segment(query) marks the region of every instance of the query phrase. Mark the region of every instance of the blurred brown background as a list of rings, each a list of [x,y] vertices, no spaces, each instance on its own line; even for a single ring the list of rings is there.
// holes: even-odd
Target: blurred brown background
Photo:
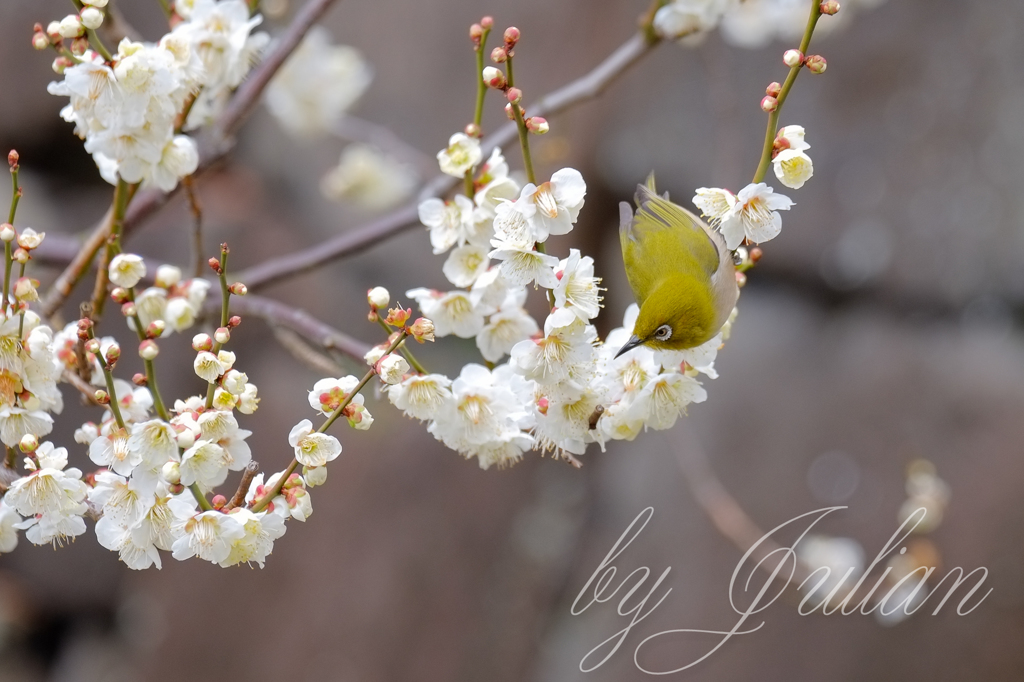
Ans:
[[[921,614],[887,628],[871,617],[799,617],[791,594],[766,612],[763,630],[731,642],[706,662],[672,680],[1017,680],[1024,677],[1024,457],[1024,350],[1019,323],[1024,294],[1024,5],[1018,1],[891,0],[815,45],[830,63],[826,75],[802,75],[780,121],[805,125],[817,172],[797,200],[745,290],[732,339],[719,357],[720,380],[704,382],[711,396],[674,430],[589,452],[581,471],[534,456],[512,470],[484,472],[445,449],[385,403],[367,400],[377,421],[370,433],[340,432],[345,449],[325,487],[312,490],[315,513],[307,524],[292,523],[263,571],[165,559],[163,571],[130,572],[88,534],[57,552],[25,542],[0,560],[0,680],[284,679],[376,682],[642,680],[631,654],[643,636],[674,628],[728,629],[736,620],[727,600],[728,579],[741,553],[712,527],[681,476],[676,449],[703,447],[717,473],[753,519],[765,529],[830,503],[850,506],[823,523],[822,531],[855,538],[872,558],[896,528],[907,463],[927,457],[953,490],[944,522],[932,536],[946,568],[987,566],[993,594],[970,616]],[[572,242],[595,257],[608,289],[601,331],[616,325],[630,299],[616,248],[615,206],[652,167],[678,200],[698,186],[742,187],[754,169],[765,129],[758,103],[766,83],[782,76],[781,43],[757,52],[732,48],[713,34],[696,50],[662,45],[596,102],[552,120],[552,133],[538,143],[539,175],[569,164],[583,171],[590,191]],[[590,68],[630,35],[644,1],[528,0],[498,4],[466,0],[340,0],[324,21],[338,40],[361,49],[376,69],[376,81],[353,113],[389,126],[430,156],[471,114],[473,65],[465,28],[485,13],[523,30],[516,73],[529,101]],[[198,182],[210,246],[227,239],[239,268],[357,226],[366,215],[320,197],[318,178],[337,161],[343,142],[295,143],[261,110],[247,123],[231,162]],[[0,145],[21,151],[25,192],[19,222],[47,232],[79,233],[101,216],[111,193],[57,112],[65,100],[46,95],[50,56],[30,49],[31,24],[62,17],[71,5],[53,0],[0,2]],[[377,329],[365,322],[362,291],[379,283],[397,294],[412,286],[446,286],[423,231],[412,230],[366,253],[266,291],[374,343]],[[656,509],[650,526],[620,560],[620,577],[637,566],[670,567],[672,593],[605,666],[586,676],[577,669],[583,654],[625,625],[610,601],[573,618],[568,606],[626,525],[647,505]],[[309,413],[305,393],[318,376],[278,347],[265,324],[252,319],[235,334],[240,366],[260,388],[261,410],[244,423],[265,471],[285,464],[287,429]],[[180,196],[130,242],[132,250],[184,265],[188,257],[188,214]],[[173,377],[173,362],[187,362],[188,337],[173,337],[161,357],[165,395],[187,396],[199,387],[189,372]],[[430,367],[453,374],[472,343],[446,338],[421,354]],[[123,0],[117,4],[150,40],[162,33],[156,0]],[[73,464],[89,469],[86,452],[72,441],[73,425],[97,416],[71,404],[53,440],[68,445]],[[809,476],[812,463],[827,452],[845,465]],[[492,98],[484,129],[504,120]],[[680,661],[689,649],[664,649],[665,662]],[[104,332],[125,333],[109,315]]]

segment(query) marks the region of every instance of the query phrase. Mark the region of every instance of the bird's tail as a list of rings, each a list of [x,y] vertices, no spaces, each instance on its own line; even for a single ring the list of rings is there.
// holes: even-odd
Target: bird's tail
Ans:
[[[640,208],[644,203],[660,197],[668,201],[669,197],[668,191],[661,195],[657,193],[655,181],[655,174],[652,170],[643,185],[638,185],[634,199],[637,207]]]

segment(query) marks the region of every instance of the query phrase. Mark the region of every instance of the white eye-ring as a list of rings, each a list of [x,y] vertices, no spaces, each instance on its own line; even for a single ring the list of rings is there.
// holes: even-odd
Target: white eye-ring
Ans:
[[[654,338],[658,340],[664,341],[670,339],[672,335],[672,329],[669,325],[665,324],[657,328],[654,334]]]

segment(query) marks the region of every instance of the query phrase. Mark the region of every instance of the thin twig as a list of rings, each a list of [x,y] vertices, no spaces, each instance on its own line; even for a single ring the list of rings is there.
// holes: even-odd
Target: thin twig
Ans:
[[[195,191],[193,177],[187,175],[182,181],[187,196],[190,212],[193,218],[192,245],[192,254],[194,266],[193,276],[198,279],[204,274],[206,263],[204,256],[202,233],[202,210]]]
[[[333,238],[309,248],[266,261],[243,272],[238,277],[252,290],[304,273],[341,258],[360,252],[408,228],[419,225],[417,201],[374,220],[358,228],[344,232]],[[590,72],[540,99],[530,110],[530,115],[553,116],[581,103],[599,96],[613,81],[652,49],[654,45],[638,33],[633,36]],[[511,121],[484,140],[483,147],[485,155],[494,147],[506,145],[518,136],[518,127]],[[424,187],[419,199],[442,195],[452,190],[460,180],[446,175],[440,175]]]
[[[226,512],[243,505],[245,501],[245,497],[248,491],[252,481],[260,469],[259,464],[253,460],[248,463],[243,471],[242,477],[235,494],[222,511]]]
[[[332,127],[331,133],[344,140],[366,144],[377,148],[398,160],[413,167],[419,174],[428,175],[436,171],[437,165],[434,159],[401,138],[394,132],[385,126],[353,116],[346,115]]]
[[[62,374],[62,380],[72,385],[83,397],[87,402],[93,405],[102,405],[95,398],[96,387],[92,386],[84,380],[77,374],[69,370],[65,370]]]
[[[275,338],[282,347],[298,360],[312,369],[327,376],[341,376],[346,372],[333,360],[312,347],[305,339],[296,332],[285,327],[272,325],[271,328]]]

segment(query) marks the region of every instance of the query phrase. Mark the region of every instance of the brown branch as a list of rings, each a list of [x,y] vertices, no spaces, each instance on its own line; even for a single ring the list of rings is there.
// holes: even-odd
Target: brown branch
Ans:
[[[290,329],[280,326],[272,326],[273,334],[278,343],[295,358],[312,369],[327,376],[341,376],[345,371],[333,360],[315,349],[297,333]]]
[[[93,405],[100,405],[95,398],[96,387],[90,385],[77,374],[69,370],[65,370],[62,375],[62,379],[73,386],[83,397],[89,403]]]
[[[377,123],[349,115],[345,115],[332,128],[333,134],[346,141],[362,143],[375,147],[396,159],[412,167],[419,173],[426,175],[433,173],[437,167],[436,160],[413,146],[401,138],[389,128]]]
[[[411,227],[419,225],[417,203],[424,198],[442,195],[452,190],[460,180],[446,175],[439,175],[427,185],[416,202],[396,210],[367,224],[309,248],[266,261],[243,272],[238,277],[252,290],[304,273],[336,260],[359,252]],[[648,42],[642,34],[636,34],[627,41],[590,72],[540,99],[529,111],[531,116],[554,116],[578,104],[599,96],[613,81],[652,49],[655,43]],[[515,123],[508,123],[483,142],[485,156],[493,147],[505,145],[517,137],[518,131]]]
[[[222,511],[226,512],[243,505],[247,493],[252,481],[260,469],[259,464],[255,461],[250,461],[246,466],[243,472],[237,491]]]

